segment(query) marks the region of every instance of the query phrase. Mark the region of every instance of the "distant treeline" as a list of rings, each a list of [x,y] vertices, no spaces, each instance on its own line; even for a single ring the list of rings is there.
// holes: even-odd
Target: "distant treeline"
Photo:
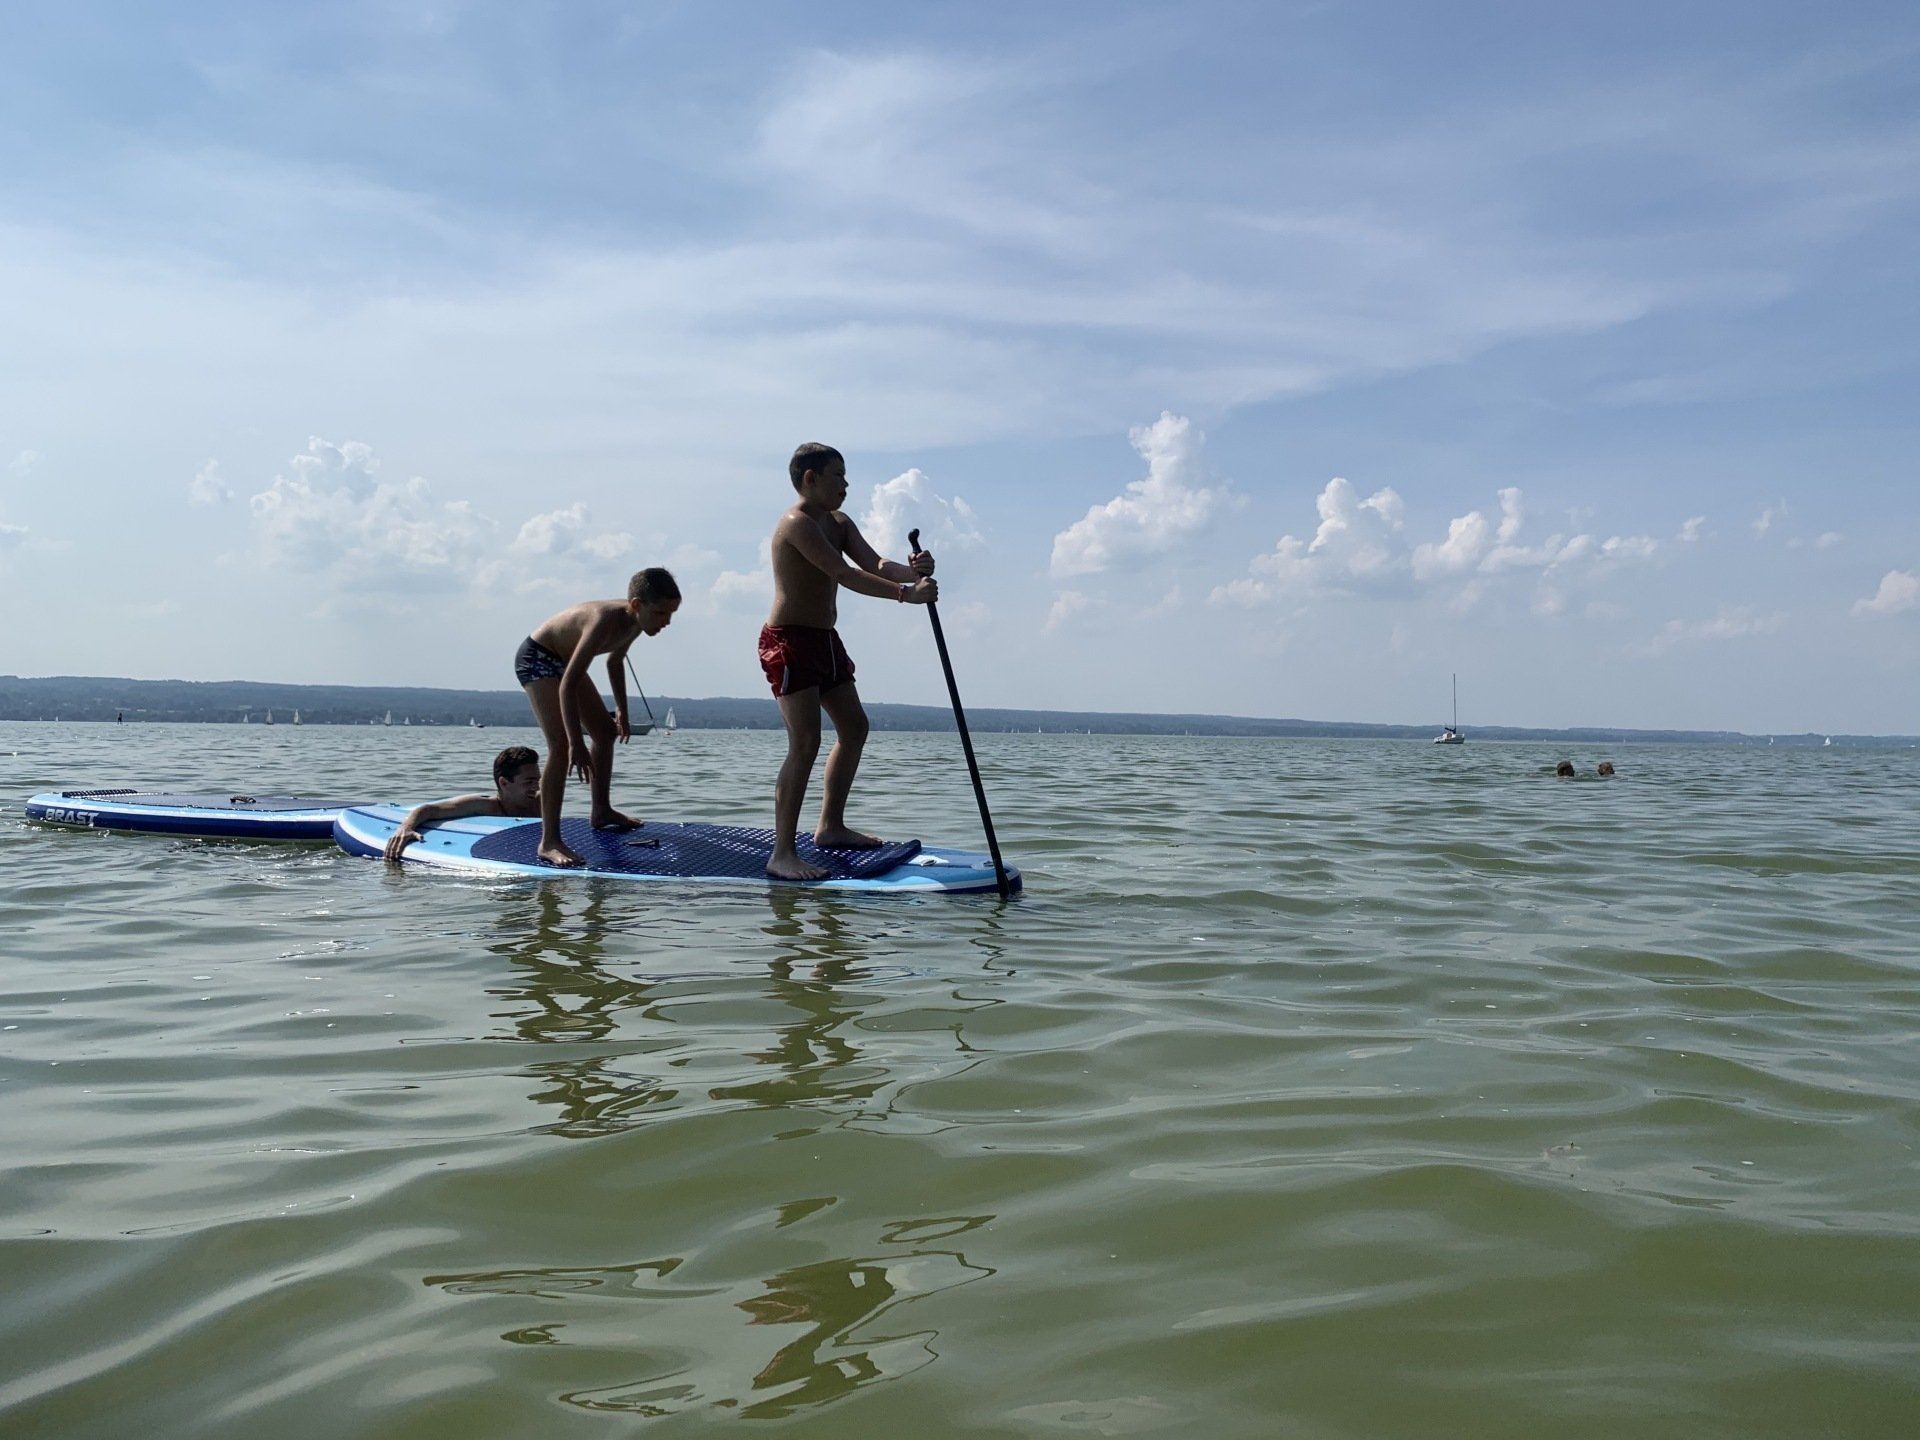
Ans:
[[[521,691],[306,685],[237,681],[140,680],[108,677],[21,677],[0,675],[0,720],[222,723],[293,723],[330,725],[403,724],[451,726],[525,726],[532,720]],[[1436,725],[1396,725],[1222,716],[969,708],[969,722],[976,731],[1215,736],[1428,739],[1436,732]],[[1827,738],[1818,734],[1759,736],[1727,731],[1644,730],[1604,727],[1553,730],[1478,725],[1468,732],[1476,739],[1554,740],[1591,743],[1652,742],[1818,746]],[[779,729],[778,709],[766,698],[650,696],[653,714],[660,721],[671,706],[681,728]],[[955,728],[947,707],[866,702],[877,729],[946,732]],[[1917,743],[1914,736],[1833,736],[1834,745],[1904,747]],[[645,719],[637,696],[631,704],[635,719]]]

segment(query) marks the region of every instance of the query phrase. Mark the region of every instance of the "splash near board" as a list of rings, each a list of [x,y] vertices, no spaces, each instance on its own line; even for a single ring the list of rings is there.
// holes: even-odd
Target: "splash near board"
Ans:
[[[45,793],[32,796],[25,804],[26,819],[49,825],[202,838],[222,838],[288,841],[319,841],[331,838],[334,820],[345,809],[365,801],[268,795],[220,795],[147,792],[131,789],[97,789]]]
[[[590,877],[612,880],[763,886],[798,885],[812,889],[904,894],[994,892],[998,886],[992,863],[986,854],[922,846],[918,841],[895,842],[873,850],[823,849],[802,838],[798,847],[801,857],[830,871],[826,879],[804,882],[779,881],[764,874],[775,841],[771,830],[692,823],[649,822],[636,832],[597,831],[579,817],[562,821],[562,839],[586,862],[580,869],[555,867],[538,861],[539,820],[473,816],[431,827],[403,852],[406,863],[474,873],[552,878]],[[350,853],[378,858],[408,812],[394,806],[362,806],[343,810],[333,829],[334,839]],[[1017,871],[1008,871],[1013,890],[1021,887]]]

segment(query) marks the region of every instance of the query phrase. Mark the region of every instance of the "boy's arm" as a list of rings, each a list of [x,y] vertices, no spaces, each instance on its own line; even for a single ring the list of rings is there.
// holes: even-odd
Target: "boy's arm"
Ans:
[[[844,550],[858,568],[892,582],[910,584],[934,572],[933,558],[930,552],[920,551],[911,562],[904,564],[880,558],[851,519],[843,517],[846,528]]]
[[[578,688],[591,675],[591,661],[595,655],[606,653],[614,648],[625,610],[622,606],[615,612],[602,611],[585,629],[568,660],[559,684],[561,717],[569,748],[569,768],[583,780],[591,780],[591,762],[583,739],[577,697]]]
[[[921,604],[937,599],[937,584],[929,578],[919,578],[916,584],[891,580],[851,564],[832,543],[816,523],[796,517],[782,521],[777,537],[789,543],[807,560],[846,588],[877,598],[892,599]],[[862,539],[861,544],[870,556],[872,552]]]
[[[609,653],[607,663],[611,692],[615,702],[614,715],[615,730],[618,740],[624,743],[630,738],[631,730],[628,715],[628,701],[625,682],[625,662],[631,642],[618,647]]]
[[[398,859],[406,846],[421,839],[422,828],[449,820],[487,813],[499,813],[498,798],[492,795],[472,794],[437,802],[430,802],[416,807],[407,814],[399,828],[388,840],[384,852],[387,859]]]

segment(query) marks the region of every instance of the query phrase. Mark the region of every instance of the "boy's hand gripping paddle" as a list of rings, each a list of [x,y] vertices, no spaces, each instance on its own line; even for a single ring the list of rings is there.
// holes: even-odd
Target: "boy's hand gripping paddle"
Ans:
[[[1009,884],[997,841],[974,750],[946,644],[936,602],[928,602],[927,607],[955,717],[994,869],[1000,899],[1009,899]],[[921,554],[918,528],[909,531],[910,558]]]

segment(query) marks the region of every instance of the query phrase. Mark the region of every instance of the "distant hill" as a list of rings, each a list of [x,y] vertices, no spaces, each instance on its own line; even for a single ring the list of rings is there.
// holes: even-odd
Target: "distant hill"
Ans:
[[[526,700],[519,690],[466,690],[285,684],[239,681],[138,680],[108,677],[0,677],[0,720],[231,723],[291,722],[296,711],[304,725],[359,725],[381,722],[389,713],[397,724],[515,726],[531,723]],[[1111,713],[969,707],[969,722],[975,730],[1105,734],[1424,739],[1435,734],[1435,725],[1401,725],[1188,714]],[[1642,741],[1696,743],[1819,746],[1825,737],[1815,734],[1770,737],[1731,732],[1584,727],[1558,730],[1476,725],[1469,734],[1481,740],[1532,739],[1595,743]],[[672,706],[682,728],[779,729],[778,712],[766,697],[757,698],[649,696],[657,719]],[[951,712],[945,707],[866,702],[876,729],[942,731],[954,729]],[[1916,744],[1916,736],[1833,736],[1835,745],[1902,747]]]

